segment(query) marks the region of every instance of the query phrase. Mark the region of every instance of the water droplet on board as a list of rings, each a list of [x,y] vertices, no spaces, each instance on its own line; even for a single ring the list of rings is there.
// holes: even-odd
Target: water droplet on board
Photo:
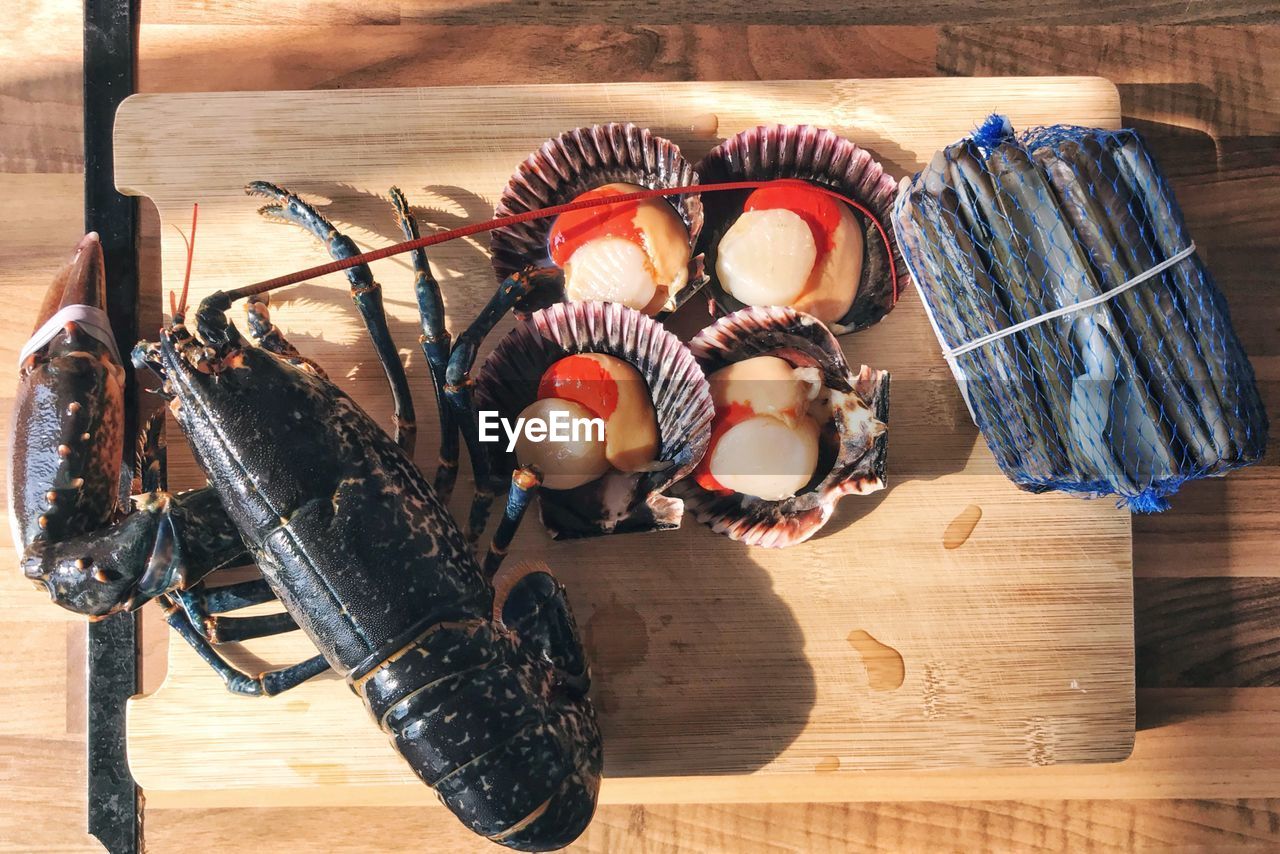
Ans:
[[[847,637],[848,642],[859,656],[867,673],[869,686],[872,690],[881,691],[895,690],[903,684],[905,677],[905,665],[902,655],[895,649],[879,641],[864,630],[854,629]]]
[[[599,671],[602,677],[616,677],[634,670],[643,660],[648,652],[649,637],[646,623],[636,610],[628,606],[612,603],[596,609],[583,630],[583,640],[591,659],[593,670]]]
[[[969,538],[982,516],[982,509],[977,505],[969,505],[949,523],[943,535],[943,545],[947,550],[955,549],[964,544]]]
[[[708,137],[712,137],[717,134],[719,126],[719,120],[718,115],[711,113],[695,115],[690,122],[690,130],[695,136]]]
[[[598,681],[593,686],[593,696],[595,704],[599,710],[611,715],[618,710],[619,706],[615,693],[606,687],[598,685]]]
[[[815,767],[816,773],[831,773],[839,770],[841,764],[839,758],[834,756],[827,756],[820,760]]]

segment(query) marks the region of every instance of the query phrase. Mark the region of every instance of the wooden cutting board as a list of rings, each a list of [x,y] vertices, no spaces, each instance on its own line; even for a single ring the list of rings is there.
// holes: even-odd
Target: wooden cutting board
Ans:
[[[865,771],[1117,761],[1129,755],[1134,733],[1132,597],[1129,517],[1107,502],[1022,494],[1000,474],[965,410],[913,291],[881,325],[842,340],[849,360],[892,371],[888,491],[845,499],[830,526],[809,544],[783,551],[749,549],[713,534],[689,517],[680,531],[552,544],[531,514],[512,551],[518,558],[546,559],[566,583],[589,649],[606,748],[605,801],[876,798]],[[164,288],[179,288],[186,250],[175,226],[188,227],[193,201],[201,206],[192,286],[193,298],[324,261],[320,246],[294,228],[263,222],[241,188],[250,179],[268,179],[306,194],[364,248],[397,240],[386,189],[397,184],[419,208],[425,231],[487,218],[510,172],[545,137],[582,124],[629,119],[677,141],[694,161],[723,137],[759,123],[812,123],[833,128],[869,149],[898,177],[917,171],[932,154],[998,109],[1019,128],[1057,122],[1118,127],[1118,95],[1111,83],[1093,77],[538,86],[134,96],[116,122],[117,182],[124,192],[151,198],[162,218]],[[324,677],[274,699],[235,698],[175,635],[163,685],[130,705],[128,747],[132,769],[152,805],[424,802],[431,801],[340,679]],[[275,294],[274,319],[298,346],[385,424],[390,396],[340,275]],[[375,265],[418,399],[420,464],[432,463],[437,436],[406,259],[402,256]],[[483,237],[438,246],[432,254],[455,332],[471,318],[494,288]],[[296,633],[254,642],[234,654],[248,669],[288,663],[314,652]],[[202,481],[175,429],[170,438],[173,487],[192,488]]]

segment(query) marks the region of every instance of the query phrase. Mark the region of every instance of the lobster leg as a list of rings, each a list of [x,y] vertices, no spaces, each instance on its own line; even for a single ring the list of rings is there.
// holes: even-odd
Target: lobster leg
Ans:
[[[246,302],[246,312],[250,335],[259,346],[286,359],[292,364],[311,370],[319,376],[327,379],[327,374],[316,362],[302,355],[284,336],[277,326],[271,321],[269,312],[270,294],[256,294],[249,297]]]
[[[298,629],[296,621],[286,612],[240,617],[211,616],[208,627],[208,635],[211,642],[217,644],[239,642],[288,632]]]
[[[171,595],[182,607],[191,623],[199,629],[206,638],[215,644],[238,642],[281,633],[298,629],[297,623],[285,612],[244,617],[227,617],[210,607],[209,593],[201,588],[192,590],[176,591]],[[245,599],[237,603],[232,601],[234,608],[223,607],[223,602],[215,602],[213,607],[221,607],[223,612],[258,603]],[[273,594],[260,601],[270,601],[275,598]]]
[[[483,570],[487,580],[491,582],[507,554],[510,543],[536,490],[542,482],[542,476],[535,467],[526,466],[516,470],[513,474],[506,507],[483,563]]]
[[[474,410],[472,369],[481,343],[498,322],[523,298],[538,289],[560,281],[561,272],[555,268],[530,269],[512,274],[507,278],[470,326],[458,337],[452,349],[446,373],[445,393],[462,427],[475,475],[475,492],[465,534],[469,542],[475,543],[484,529],[495,493],[490,452],[480,441],[477,416]]]
[[[392,391],[394,410],[394,439],[412,455],[416,432],[414,408],[405,370],[387,324],[381,287],[374,278],[368,264],[360,264],[345,271],[351,285],[351,297],[362,317]],[[335,259],[347,258],[360,253],[351,239],[338,232],[331,222],[310,205],[291,192],[264,181],[253,181],[246,188],[247,193],[271,199],[274,203],[261,208],[260,213],[265,217],[297,225],[307,230],[321,240]]]
[[[324,656],[318,655],[291,666],[253,676],[233,666],[217,652],[212,643],[191,621],[184,609],[177,602],[169,601],[165,610],[166,620],[169,624],[223,680],[230,692],[248,696],[273,696],[294,687],[328,670],[330,666]]]
[[[201,603],[205,613],[212,614],[219,614],[275,600],[275,593],[264,579],[260,578],[238,583],[200,591]]]
[[[189,588],[171,590],[169,596],[178,598],[195,624],[208,626],[210,637],[215,643],[245,639],[275,632],[261,631],[256,635],[233,631],[238,636],[228,637],[225,627],[219,635],[218,618],[209,616],[276,599],[274,593],[263,578],[208,591],[203,578],[194,579]],[[141,433],[138,461],[141,483],[144,491],[153,493],[160,492],[161,476],[166,466],[166,448],[163,432],[165,408],[158,408],[148,419]],[[249,556],[246,551],[228,558],[229,549],[219,555],[219,568],[249,561]],[[220,514],[221,506],[211,500],[205,502],[206,512],[211,513],[221,522]],[[290,625],[281,631],[298,627],[289,617]],[[267,320],[269,329],[275,329]]]
[[[459,452],[458,428],[452,411],[445,397],[446,375],[452,340],[446,326],[444,302],[439,284],[431,272],[429,261],[424,249],[412,251],[411,258],[415,273],[415,291],[422,327],[420,343],[431,373],[440,421],[441,443],[434,487],[442,503],[448,504],[456,481]],[[389,192],[396,212],[397,222],[407,240],[414,240],[420,236],[419,227],[402,192],[394,186]]]

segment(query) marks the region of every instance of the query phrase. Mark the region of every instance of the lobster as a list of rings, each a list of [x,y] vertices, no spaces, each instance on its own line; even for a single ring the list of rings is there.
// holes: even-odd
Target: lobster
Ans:
[[[412,256],[423,334],[420,341],[431,373],[444,438],[433,486],[413,462],[414,414],[407,378],[387,326],[380,288],[364,262],[347,268],[351,293],[391,387],[395,413],[392,433],[385,431],[271,324],[268,296],[243,289],[213,293],[199,304],[188,327],[186,289],[155,342],[140,342],[131,353],[135,369],[152,373],[208,481],[205,487],[174,495],[159,488],[164,451],[160,417],[143,428],[139,458],[143,493],[130,511],[116,499],[134,472],[123,471],[124,369],[104,313],[103,258],[96,235],[89,234],[51,287],[22,361],[11,448],[11,513],[24,574],[61,606],[96,618],[158,600],[169,623],[237,694],[273,696],[331,668],[342,674],[413,769],[468,828],[506,847],[537,852],[563,847],[583,832],[595,811],[603,752],[589,689],[589,670],[564,587],[541,565],[502,566],[504,555],[541,477],[534,468],[515,471],[504,511],[483,561],[472,550],[487,520],[495,479],[475,429],[470,372],[483,338],[515,304],[538,290],[559,286],[557,270],[527,270],[507,278],[469,328],[453,340],[445,326],[442,295],[421,247]],[[319,651],[313,658],[261,675],[240,671],[217,650],[218,644],[296,629],[306,633]],[[297,194],[257,181],[246,190],[269,199],[264,215],[301,226],[325,243],[334,259],[353,258],[357,247]],[[465,534],[446,509],[458,466],[460,432],[470,448],[477,489]],[[218,587],[208,584],[219,569],[255,561],[263,577]],[[419,235],[403,194],[391,190],[397,221],[409,240]],[[229,611],[279,598],[282,614],[235,617]],[[226,316],[234,301],[246,299],[248,340]]]

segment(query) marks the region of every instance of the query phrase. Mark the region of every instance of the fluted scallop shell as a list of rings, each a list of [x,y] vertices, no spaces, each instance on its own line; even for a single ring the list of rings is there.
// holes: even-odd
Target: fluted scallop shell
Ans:
[[[633,365],[647,382],[657,416],[660,440],[657,460],[664,465],[654,471],[639,473],[610,472],[601,478],[571,490],[540,490],[539,501],[543,524],[555,539],[563,539],[675,528],[681,523],[685,503],[663,492],[694,469],[707,448],[714,411],[708,383],[688,347],[649,316],[616,303],[558,303],[525,317],[497,346],[479,371],[476,388],[477,407],[513,419],[536,398],[539,381],[548,367],[564,356],[580,353],[599,353],[615,356]],[[496,442],[493,446],[499,464],[513,468],[515,460]]]
[[[840,497],[850,494],[867,494],[884,488],[889,400],[889,373],[862,366],[857,374],[850,371],[835,337],[818,319],[785,307],[750,307],[720,319],[689,342],[691,351],[708,376],[729,364],[760,355],[779,356],[797,366],[813,366],[821,370],[824,386],[832,391],[832,422],[837,440],[825,457],[832,461],[828,473],[811,488],[787,500],[771,501],[736,493],[725,495],[704,491],[692,477],[676,484],[675,494],[682,496],[697,519],[717,532],[751,545],[780,548],[806,541],[828,522]]]
[[[567,203],[582,193],[609,183],[624,182],[652,189],[695,186],[699,178],[676,144],[632,123],[611,123],[574,129],[546,141],[520,165],[500,197],[495,210],[496,218]],[[547,217],[493,230],[490,235],[493,268],[500,281],[531,264],[539,267],[554,266],[549,254],[548,237],[555,219]],[[666,197],[688,229],[691,249],[695,246],[703,225],[703,206],[698,193]],[[706,282],[701,258],[692,259],[688,282],[663,309],[668,312],[682,304]],[[540,293],[539,303],[520,306],[528,311],[555,301]]]
[[[731,137],[706,155],[696,169],[703,184],[731,181],[797,178],[824,185],[859,202],[873,212],[886,231],[889,247],[871,222],[858,211],[853,211],[864,227],[864,256],[861,278],[851,309],[832,329],[838,334],[853,332],[875,324],[891,310],[910,280],[891,226],[891,215],[898,184],[866,150],[829,130],[808,126],[758,126]],[[719,286],[715,273],[715,250],[720,238],[741,212],[748,191],[705,193],[706,223],[701,245],[717,313],[729,313],[744,306]],[[890,273],[890,252],[896,272],[896,283]]]

